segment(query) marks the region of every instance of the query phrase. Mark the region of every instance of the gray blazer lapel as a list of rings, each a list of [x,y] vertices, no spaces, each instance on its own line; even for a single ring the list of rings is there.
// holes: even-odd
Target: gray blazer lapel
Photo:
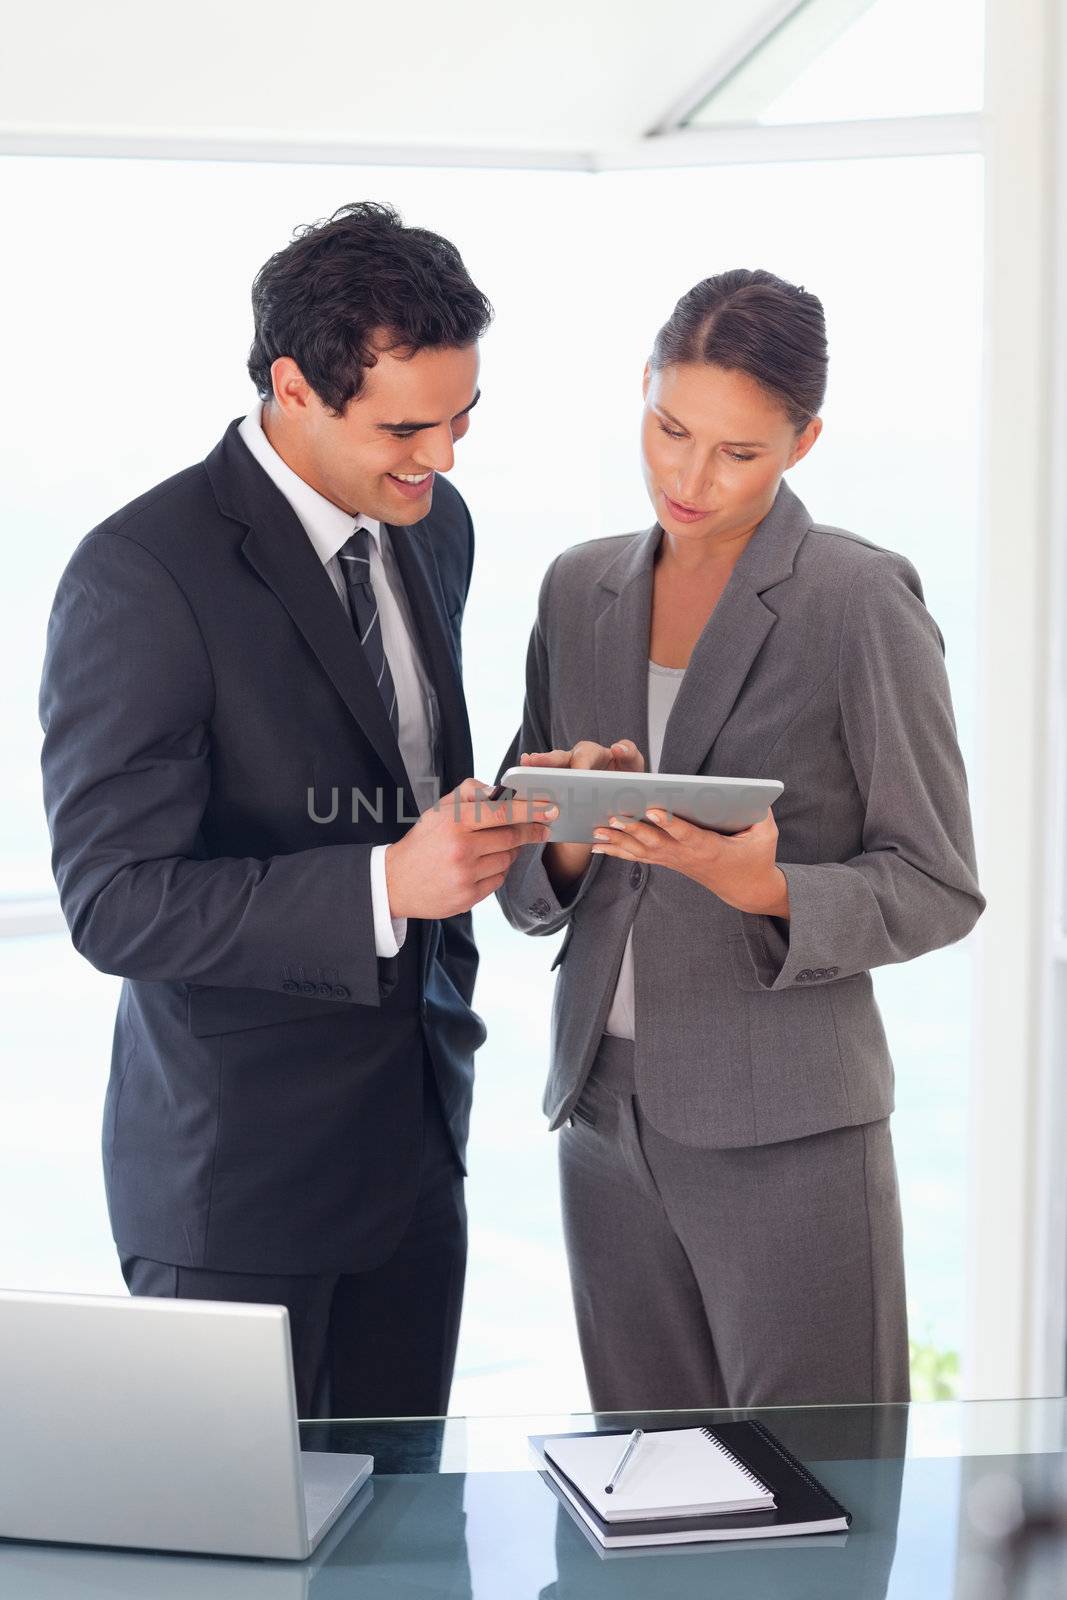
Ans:
[[[635,741],[648,761],[648,676],[647,665],[650,631],[652,571],[662,532],[658,524],[645,533],[634,537],[600,577],[600,586],[615,593],[616,599],[601,612],[595,624],[595,697],[597,740],[606,746],[624,737]]]
[[[734,568],[727,585],[693,651],[665,731],[660,767],[663,772],[696,773],[703,765],[744,684],[755,659],[777,619],[775,610],[760,597],[764,592],[791,575],[796,552],[812,522],[806,510],[783,480],[771,509],[756,530]]]

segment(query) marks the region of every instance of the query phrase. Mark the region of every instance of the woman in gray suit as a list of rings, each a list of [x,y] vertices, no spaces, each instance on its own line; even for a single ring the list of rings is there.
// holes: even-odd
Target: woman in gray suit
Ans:
[[[608,1409],[902,1401],[910,1392],[899,1200],[890,1131],[894,1075],[869,971],[957,941],[981,914],[964,768],[958,747],[940,635],[911,562],[843,530],[814,522],[782,477],[818,440],[828,358],[819,299],[767,272],[736,270],[703,281],[682,298],[658,335],[644,376],[643,461],[656,523],[643,533],[591,540],[561,553],[545,573],[528,655],[526,703],[515,751],[525,763],[777,778],[785,783],[774,814],[732,838],[658,814],[613,820],[590,846],[538,844],[521,851],[498,895],[512,925],[536,935],[566,930],[553,1009],[553,1050],[544,1108],[559,1139],[564,1227],[581,1346],[594,1407]]]

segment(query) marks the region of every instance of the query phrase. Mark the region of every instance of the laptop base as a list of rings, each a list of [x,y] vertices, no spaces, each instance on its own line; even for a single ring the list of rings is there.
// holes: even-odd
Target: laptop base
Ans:
[[[313,1550],[369,1477],[373,1466],[373,1458],[367,1455],[301,1451],[300,1464],[303,1477],[309,1547]]]

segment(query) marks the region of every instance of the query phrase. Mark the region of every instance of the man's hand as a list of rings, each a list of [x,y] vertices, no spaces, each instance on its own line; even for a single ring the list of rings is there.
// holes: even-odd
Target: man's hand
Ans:
[[[499,888],[521,847],[547,839],[549,822],[558,815],[558,807],[545,801],[502,800],[490,806],[485,799],[491,788],[472,777],[423,813],[408,834],[387,847],[385,855],[386,884],[392,917],[444,918],[470,909]]]
[[[722,901],[744,912],[767,915],[789,921],[788,881],[776,862],[778,829],[770,809],[763,820],[732,836],[694,825],[655,808],[641,820],[613,816],[608,828],[595,830],[594,852],[667,868],[682,873],[716,894]]]
[[[522,753],[521,765],[626,772],[644,772],[644,758],[633,741],[618,740],[608,748],[592,741],[580,741],[570,750],[555,750],[533,754]],[[545,852],[544,866],[557,896],[563,901],[589,866],[591,845],[567,842],[550,845]]]

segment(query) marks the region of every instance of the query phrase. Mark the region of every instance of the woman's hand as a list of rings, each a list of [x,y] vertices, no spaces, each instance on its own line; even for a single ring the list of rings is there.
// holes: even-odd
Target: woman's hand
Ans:
[[[778,830],[771,811],[759,822],[734,835],[725,835],[690,823],[654,808],[643,819],[611,818],[609,828],[596,830],[593,852],[664,867],[689,877],[740,911],[789,920],[788,884],[784,874],[776,864]]]
[[[556,750],[532,754],[522,753],[519,764],[583,770],[604,770],[624,772],[643,772],[645,768],[643,756],[632,741],[620,740],[608,747],[589,741],[580,741],[570,750]]]
[[[623,772],[644,772],[644,758],[633,741],[620,740],[607,747],[591,741],[580,741],[570,750],[555,750],[537,753],[523,753],[520,758],[521,765],[590,770],[603,770]],[[592,848],[588,845],[568,842],[547,844],[544,848],[544,866],[557,898],[566,904],[589,865]]]

